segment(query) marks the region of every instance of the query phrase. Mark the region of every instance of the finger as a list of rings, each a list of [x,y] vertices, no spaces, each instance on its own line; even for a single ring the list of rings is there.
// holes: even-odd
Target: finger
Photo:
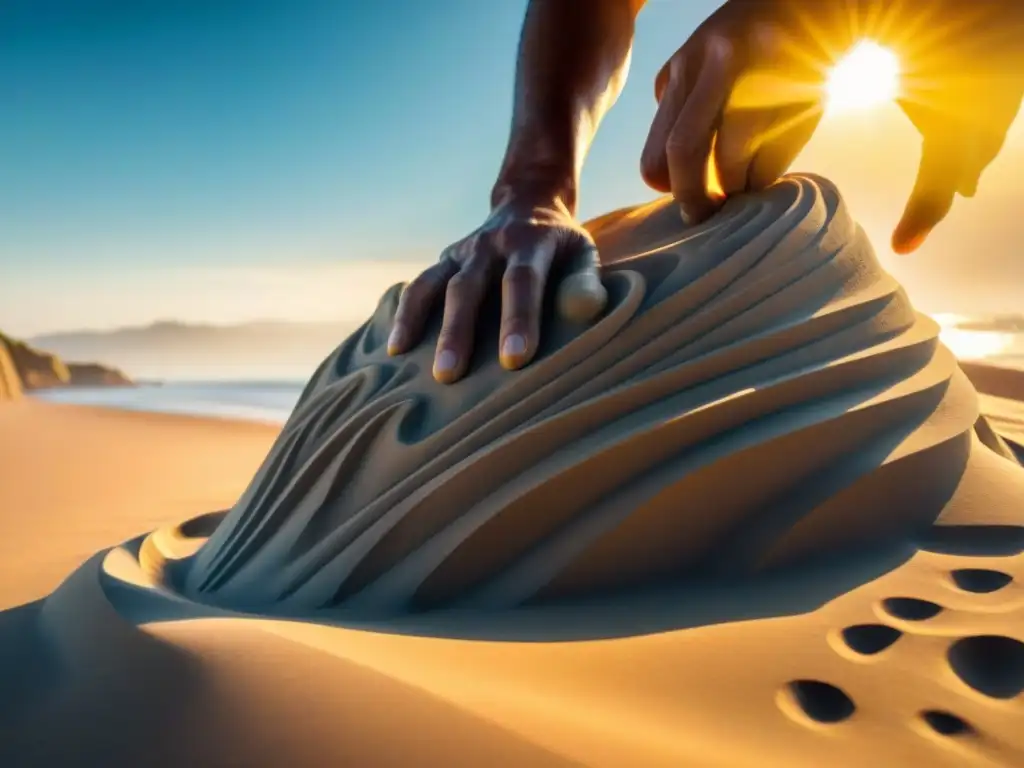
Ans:
[[[666,150],[672,194],[679,205],[685,219],[690,223],[697,223],[709,217],[719,206],[709,193],[707,181],[708,162],[722,111],[727,101],[735,79],[733,68],[733,47],[725,38],[713,38],[708,41],[706,53],[699,76],[669,135]]]
[[[787,169],[815,129],[821,113],[817,89],[813,82],[806,82],[797,76],[801,69],[781,32],[773,24],[758,24],[750,31],[742,73],[738,75],[723,113],[714,144],[715,165],[723,192],[726,196],[766,186],[774,181]],[[753,178],[757,164],[775,173],[766,181]]]
[[[787,172],[812,137],[820,122],[823,112],[820,103],[811,103],[778,110],[773,123],[760,139],[760,145],[751,161],[747,170],[747,190],[762,190],[773,184]]]
[[[689,89],[686,80],[687,67],[685,54],[681,52],[676,54],[658,76],[656,83],[659,104],[641,155],[641,176],[651,188],[664,193],[669,192],[671,188],[666,147],[671,132],[685,103]]]
[[[471,356],[474,340],[474,333],[482,300],[486,290],[492,260],[489,245],[486,241],[475,240],[473,253],[462,265],[459,271],[448,281],[442,325],[437,343],[433,368],[434,379],[442,383],[451,383],[458,380],[465,372]]]
[[[728,111],[724,114],[714,142],[714,153],[715,163],[722,192],[727,196],[745,191],[748,187],[748,179],[753,161],[765,137],[773,127],[774,119],[773,111],[766,109],[738,109]]]
[[[540,336],[540,324],[544,291],[552,260],[559,244],[557,232],[551,231],[533,244],[530,248],[519,250],[510,257],[502,282],[502,312],[499,359],[505,369],[514,370],[526,365],[535,355]]]
[[[457,263],[443,255],[441,260],[424,271],[405,287],[400,297],[387,346],[388,355],[402,354],[412,348],[421,338],[427,318],[441,292],[458,269]]]
[[[561,317],[572,322],[583,323],[592,321],[605,309],[608,296],[600,277],[600,257],[595,244],[587,238],[580,236],[579,241],[568,246],[577,252],[572,256],[569,268],[559,284],[557,301],[558,311]]]
[[[916,250],[924,241],[932,229],[945,218],[951,208],[955,194],[960,184],[964,162],[964,157],[957,143],[951,139],[934,139],[926,136],[922,150],[921,162],[915,184],[901,219],[894,232],[892,239],[892,247],[897,253],[906,254]]]

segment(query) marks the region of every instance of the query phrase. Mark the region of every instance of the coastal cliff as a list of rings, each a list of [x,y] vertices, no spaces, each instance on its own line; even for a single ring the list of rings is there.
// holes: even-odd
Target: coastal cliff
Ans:
[[[0,337],[0,402],[7,400],[12,400],[19,397],[21,393],[21,382],[12,358],[5,343]]]
[[[66,364],[70,375],[70,386],[79,386],[98,387],[105,386],[130,386],[134,384],[123,372],[116,368],[95,363],[80,363],[70,362]]]
[[[120,370],[96,363],[71,363],[63,361],[59,356],[36,348],[24,342],[0,333],[0,400],[13,399],[23,391],[27,391],[74,386],[130,386],[134,383]]]

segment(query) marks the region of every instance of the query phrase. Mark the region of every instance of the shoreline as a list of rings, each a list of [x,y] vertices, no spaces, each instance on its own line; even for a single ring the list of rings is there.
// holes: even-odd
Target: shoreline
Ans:
[[[213,420],[217,422],[254,424],[279,429],[289,418],[294,402],[285,407],[280,403],[252,403],[241,399],[234,401],[202,401],[206,407],[190,409],[174,398],[176,390],[197,390],[226,391],[234,388],[248,392],[259,389],[274,393],[288,392],[297,398],[307,383],[300,381],[245,380],[229,381],[184,380],[139,383],[131,387],[85,387],[25,392],[23,398],[50,405],[89,408],[111,411]],[[1024,369],[996,359],[965,359],[957,362],[981,396],[982,407],[1002,411],[1003,401],[1013,401],[1024,391]],[[148,407],[143,403],[121,401],[97,402],[91,398],[112,395],[116,399],[120,393],[137,393],[154,392],[171,398],[164,404]],[[992,415],[1005,422],[1007,414],[1000,412]],[[1013,419],[1019,417],[1019,409],[1013,407]],[[1024,435],[1024,424],[1021,424],[1017,435]],[[76,395],[87,398],[83,401],[76,401]]]

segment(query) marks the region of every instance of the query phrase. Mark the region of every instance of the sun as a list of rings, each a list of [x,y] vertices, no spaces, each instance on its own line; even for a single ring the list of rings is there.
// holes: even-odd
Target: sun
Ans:
[[[893,51],[869,40],[859,42],[830,72],[826,84],[826,108],[834,113],[869,109],[893,101],[899,96],[901,71],[899,59]]]

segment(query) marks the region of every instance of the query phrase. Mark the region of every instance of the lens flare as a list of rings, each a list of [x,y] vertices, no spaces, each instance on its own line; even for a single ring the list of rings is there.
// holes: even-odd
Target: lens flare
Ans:
[[[833,113],[868,109],[891,102],[899,96],[901,69],[899,59],[893,51],[869,40],[864,40],[857,44],[830,72],[826,85],[826,109]]]

